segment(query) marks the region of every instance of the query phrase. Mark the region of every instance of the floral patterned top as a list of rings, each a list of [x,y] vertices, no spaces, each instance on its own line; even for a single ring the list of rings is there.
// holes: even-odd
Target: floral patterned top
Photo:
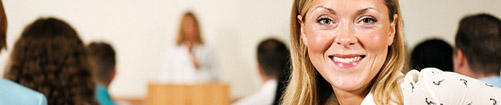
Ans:
[[[434,68],[425,68],[419,72],[415,70],[408,72],[404,79],[403,83],[400,84],[404,98],[404,104],[407,105],[501,105],[501,89],[485,82],[469,77],[452,72],[444,72],[438,69]]]
[[[444,72],[438,69],[434,68],[426,68],[421,70],[421,72],[414,70],[409,71],[405,76],[402,81],[399,82],[402,92],[404,101],[404,105],[501,105],[501,89],[485,82],[469,77],[452,72]],[[362,105],[375,105],[371,92],[363,99]]]

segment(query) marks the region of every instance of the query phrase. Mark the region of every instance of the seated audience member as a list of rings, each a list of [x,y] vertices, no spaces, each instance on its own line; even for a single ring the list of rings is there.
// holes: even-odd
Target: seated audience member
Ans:
[[[258,66],[258,72],[263,82],[262,86],[258,92],[244,98],[235,103],[234,105],[270,105],[274,103],[276,89],[277,87],[277,77],[283,70],[288,70],[289,66],[289,51],[285,45],[281,42],[277,40],[273,39],[269,39],[260,43],[257,50]]]
[[[47,105],[47,101],[44,95],[38,92],[31,89],[25,87],[7,79],[0,79],[0,105]],[[1,0],[0,1],[0,52],[7,47],[6,42],[7,20],[3,6],[3,4]]]
[[[275,99],[274,97],[273,105],[280,105],[280,103],[282,99],[282,97],[289,82],[288,80],[289,80],[291,74],[289,73],[291,73],[290,68],[291,67],[290,60],[290,56],[288,58],[289,60],[286,65],[288,67],[284,67],[286,68],[281,72],[283,73],[278,74],[278,79],[277,83],[278,82],[276,90]],[[291,54],[287,54],[289,55]]]
[[[501,63],[501,20],[495,17],[488,14],[477,14],[479,15],[474,15],[463,18],[460,22],[457,34],[455,39],[456,47],[453,58],[454,62],[454,68],[455,72],[481,80],[498,87],[501,87],[501,79],[500,75]]]
[[[102,105],[113,105],[115,104],[108,92],[108,88],[110,84],[114,78],[116,73],[115,64],[116,66],[115,52],[112,46],[107,43],[101,42],[91,42],[87,47],[88,50],[91,63],[94,67],[94,76],[96,80],[97,85],[96,92],[96,98],[99,104]]]
[[[412,52],[411,55],[410,61],[412,69],[415,69],[419,71],[424,68],[430,67],[434,67],[439,69],[443,71],[453,71],[452,62],[452,47],[446,42],[440,39],[429,39],[423,42],[422,42],[415,47]]]
[[[50,105],[95,105],[98,103],[95,101],[94,94],[95,84],[92,78],[91,68],[89,64],[87,53],[84,45],[75,30],[67,23],[58,19],[52,18],[41,18],[26,27],[15,44],[12,50],[12,54],[9,63],[6,74],[6,78],[27,87],[42,93],[47,97],[48,103]]]

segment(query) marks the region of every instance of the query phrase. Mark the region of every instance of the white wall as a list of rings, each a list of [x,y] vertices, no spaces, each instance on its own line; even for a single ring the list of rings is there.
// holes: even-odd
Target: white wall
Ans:
[[[65,20],[73,26],[79,33],[84,42],[88,42],[96,40],[103,40],[112,43],[117,53],[118,63],[117,67],[118,71],[117,76],[111,87],[112,95],[122,97],[144,97],[146,93],[146,84],[157,79],[161,71],[164,53],[168,50],[167,46],[174,44],[174,39],[181,14],[187,9],[192,10],[198,15],[203,35],[208,44],[212,46],[217,56],[223,81],[231,84],[231,96],[238,97],[249,94],[257,90],[260,84],[256,71],[255,50],[258,42],[264,38],[275,37],[288,43],[289,28],[289,14],[292,1],[288,0],[78,0],[3,0],[9,22],[7,43],[9,48],[0,55],[0,75],[2,75],[7,63],[7,59],[14,43],[25,26],[39,17],[53,16]],[[496,5],[501,4],[500,0],[402,0],[401,5],[405,26],[406,41],[411,48],[425,38],[438,37],[445,39],[452,44],[458,21],[463,15],[479,12],[488,12],[501,18],[501,7]]]
[[[450,43],[448,44],[454,45],[454,40],[457,30],[460,19],[467,15],[479,13],[489,13],[501,19],[501,0],[400,0],[401,7],[404,20],[405,40],[408,47],[413,48],[417,44],[427,38],[433,37],[436,38],[441,38]]]

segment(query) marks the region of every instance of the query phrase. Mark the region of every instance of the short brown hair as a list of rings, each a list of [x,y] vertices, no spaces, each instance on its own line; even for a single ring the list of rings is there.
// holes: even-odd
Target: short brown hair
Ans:
[[[455,38],[456,48],[462,50],[470,66],[474,73],[491,74],[499,74],[501,66],[501,32],[501,20],[491,15],[487,14],[478,14],[465,17],[460,21],[459,27]]]
[[[10,66],[5,74],[6,78],[27,87],[40,92],[44,94],[47,98],[49,105],[68,105],[97,104],[94,97],[95,82],[92,80],[91,69],[89,66],[86,50],[76,31],[69,25],[63,21],[53,18],[40,18],[25,28],[20,37],[15,43],[10,60]]]
[[[286,45],[278,40],[274,39],[266,39],[259,44],[257,49],[257,53],[258,63],[261,67],[266,75],[267,76],[271,77],[276,76],[284,70],[289,70],[290,65],[289,60],[290,62],[290,53]]]
[[[106,83],[111,82],[111,76],[115,69],[116,61],[115,56],[115,52],[112,46],[109,44],[105,42],[92,42],[87,46],[88,52],[90,59],[91,62],[93,62],[95,69],[95,76],[98,81],[102,83]]]

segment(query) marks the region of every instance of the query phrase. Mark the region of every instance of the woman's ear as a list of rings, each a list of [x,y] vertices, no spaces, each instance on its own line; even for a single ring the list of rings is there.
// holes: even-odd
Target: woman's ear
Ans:
[[[393,19],[393,20],[390,25],[390,29],[388,42],[388,46],[391,46],[394,41],[395,33],[396,35],[396,30],[398,27],[396,26],[398,21],[398,17],[399,18],[397,14],[394,14]]]
[[[300,38],[304,45],[308,46],[308,41],[306,35],[304,33],[304,24],[302,18],[303,20],[303,16],[299,15],[297,17],[298,22],[300,26],[300,35],[301,33]]]

